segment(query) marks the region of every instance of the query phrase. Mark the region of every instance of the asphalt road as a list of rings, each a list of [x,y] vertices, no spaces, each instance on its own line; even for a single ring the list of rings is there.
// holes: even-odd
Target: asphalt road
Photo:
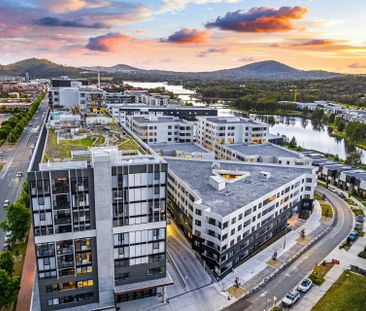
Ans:
[[[320,262],[335,248],[344,240],[352,229],[354,217],[352,212],[346,203],[336,195],[325,189],[318,187],[317,189],[320,193],[325,194],[328,200],[332,203],[336,210],[336,219],[335,226],[320,240],[296,260],[296,261],[260,290],[248,298],[244,297],[226,309],[232,311],[261,311],[266,309],[266,297],[265,292],[267,292],[267,304],[268,308],[272,305],[274,297],[280,300],[290,291],[296,287],[305,276],[309,274],[313,267]]]
[[[32,126],[27,126],[15,146],[2,146],[0,150],[3,154],[3,158],[7,162],[0,174],[0,220],[4,220],[6,217],[6,209],[4,209],[3,204],[4,200],[8,199],[12,202],[15,201],[21,189],[23,181],[24,181],[32,153],[32,149],[31,146],[36,144],[38,137],[40,126],[43,122],[44,116],[47,110],[47,100],[44,100],[37,111],[37,112],[31,121]],[[2,229],[0,229],[0,249],[4,242],[4,233]],[[22,172],[23,177],[16,177],[16,172]]]
[[[194,255],[189,245],[185,239],[183,235],[172,221],[168,228],[168,234],[167,249],[169,254],[173,257],[176,267],[179,271],[178,275],[180,276],[181,280],[184,285],[184,290],[187,291],[193,290],[211,283],[211,279],[198,260]]]

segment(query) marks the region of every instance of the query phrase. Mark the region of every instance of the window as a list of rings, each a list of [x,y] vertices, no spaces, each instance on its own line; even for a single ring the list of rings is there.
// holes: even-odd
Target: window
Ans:
[[[159,249],[159,242],[153,242],[152,245],[152,249],[155,250]]]
[[[228,226],[228,222],[227,221],[223,223],[223,229],[227,228]]]
[[[202,211],[200,209],[196,209],[195,212],[195,214],[201,216],[202,215]]]
[[[120,281],[127,280],[130,278],[130,274],[128,273],[117,273],[115,277],[116,281]]]
[[[231,235],[234,235],[235,233],[235,229],[232,229],[231,231]]]
[[[39,217],[40,217],[40,221],[45,221],[46,219],[46,213],[44,212],[40,212]]]
[[[195,225],[200,226],[201,226],[201,221],[199,220],[195,220]]]
[[[231,221],[231,224],[235,224],[236,220],[235,216]]]
[[[243,218],[243,214],[240,214],[238,218],[238,220],[241,220]]]

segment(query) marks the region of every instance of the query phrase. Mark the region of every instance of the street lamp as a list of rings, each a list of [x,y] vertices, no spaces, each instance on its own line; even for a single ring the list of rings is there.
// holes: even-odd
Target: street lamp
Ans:
[[[283,242],[283,249],[285,249],[286,245],[286,241],[287,229],[288,225],[286,222],[286,225],[284,229],[285,231]]]
[[[265,307],[264,311],[267,311],[268,307],[268,291],[266,290],[261,289],[263,292],[264,293],[259,296],[263,297],[264,295],[265,299]]]

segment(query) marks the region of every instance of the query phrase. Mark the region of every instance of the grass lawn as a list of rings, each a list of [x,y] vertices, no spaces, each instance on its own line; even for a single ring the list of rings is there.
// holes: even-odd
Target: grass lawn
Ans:
[[[132,138],[127,138],[118,146],[120,150],[137,150],[141,152],[141,153],[145,153],[145,152],[137,142]]]
[[[324,200],[323,195],[319,194],[321,193],[315,192],[314,197],[315,199],[320,201]]]
[[[277,307],[273,307],[272,309],[269,310],[272,311],[282,311],[284,310],[280,307],[276,306]]]
[[[5,165],[5,162],[1,161],[3,162],[0,162],[0,173]]]
[[[325,203],[321,203],[322,215],[324,217],[332,218],[333,216],[333,210],[329,204]]]
[[[315,284],[319,286],[320,285],[324,282],[324,277],[327,273],[334,265],[334,264],[330,262],[326,262],[323,266],[323,264],[320,264],[314,268],[313,272],[309,275],[309,280],[310,278],[313,282]]]
[[[364,213],[362,209],[354,208],[352,209],[355,215],[358,216],[364,216]]]
[[[361,311],[365,310],[366,302],[366,277],[361,276],[357,274],[352,273],[346,270],[329,290],[320,300],[313,308],[312,311]]]
[[[346,201],[349,205],[354,206],[357,204],[351,199],[348,198],[343,200]]]

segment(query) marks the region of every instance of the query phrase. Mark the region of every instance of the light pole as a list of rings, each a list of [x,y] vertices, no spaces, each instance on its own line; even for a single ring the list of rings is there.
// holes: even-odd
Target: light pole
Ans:
[[[266,290],[261,289],[263,292],[263,294],[259,295],[263,297],[264,295],[265,299],[265,307],[264,311],[267,311],[268,307],[268,298],[267,300],[268,296],[268,291]]]
[[[285,231],[283,242],[283,249],[285,249],[286,245],[286,240],[287,230],[287,226],[288,226],[286,222]]]

